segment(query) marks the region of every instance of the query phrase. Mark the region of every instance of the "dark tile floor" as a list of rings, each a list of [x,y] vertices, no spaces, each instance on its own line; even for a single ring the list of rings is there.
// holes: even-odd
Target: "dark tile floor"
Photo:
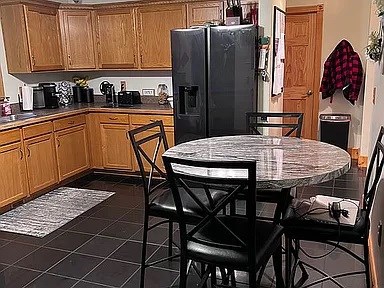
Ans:
[[[143,214],[142,188],[138,179],[109,175],[91,174],[68,185],[74,187],[114,191],[116,194],[44,238],[38,238],[4,232],[0,232],[0,288],[35,287],[53,288],[70,287],[77,288],[106,287],[139,288],[139,270]],[[354,166],[349,172],[336,180],[312,187],[301,188],[297,190],[299,197],[308,197],[318,194],[326,194],[359,199],[362,190],[365,172],[358,169]],[[178,273],[178,262],[174,261],[159,264],[146,270],[146,288],[177,287]],[[339,252],[334,252],[328,257],[318,260],[307,259],[324,271],[336,273],[354,269],[360,269],[361,265]],[[167,229],[159,227],[149,237],[148,255],[153,261],[166,254]],[[302,243],[308,253],[318,255],[329,250],[324,244]],[[364,287],[364,276],[359,276],[340,281],[348,287]],[[263,280],[264,287],[273,287],[273,272],[270,265]],[[260,205],[260,214],[271,215],[273,208],[267,205]],[[314,287],[319,288],[338,287],[328,282]],[[240,282],[246,282],[246,275],[238,272],[237,277]],[[190,287],[195,287],[196,276],[192,275]],[[311,273],[311,279],[317,279],[318,275]],[[359,251],[360,247],[350,247]]]

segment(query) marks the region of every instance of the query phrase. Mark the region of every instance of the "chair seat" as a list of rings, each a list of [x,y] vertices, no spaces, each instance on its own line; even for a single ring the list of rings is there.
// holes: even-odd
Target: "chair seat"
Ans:
[[[299,212],[297,208],[303,200],[296,199],[287,210],[283,218],[282,224],[284,228],[284,233],[289,237],[293,239],[313,241],[336,241],[351,243],[359,243],[363,244],[364,237],[367,230],[365,224],[367,214],[365,210],[359,210],[356,221],[355,226],[340,225],[340,229],[336,223],[327,223],[316,220],[306,218],[300,216],[304,210],[300,207]]]
[[[215,221],[211,221],[201,230],[195,236],[195,240],[190,240],[187,245],[188,257],[198,262],[209,263],[219,266],[223,266],[239,270],[248,271],[248,254],[246,249],[239,247],[227,247],[229,245],[236,246],[240,246],[238,241],[226,230],[219,224]],[[256,269],[266,262],[280,244],[283,227],[267,221],[256,221],[256,231],[253,233],[257,233],[256,240]],[[223,216],[218,217],[227,227],[242,239],[247,239],[247,221],[245,216]],[[222,247],[217,243],[227,245]]]
[[[149,206],[149,215],[160,217],[172,219],[177,219],[177,213],[176,208],[171,190],[168,188],[164,188],[151,202]],[[181,198],[184,205],[184,213],[189,217],[198,219],[202,218],[198,215],[202,215],[202,208],[186,193],[180,193]],[[214,204],[218,203],[219,200],[227,194],[227,192],[220,190],[210,190],[211,194]],[[202,189],[196,189],[196,195],[206,207],[209,207],[209,202],[206,195],[205,191]]]

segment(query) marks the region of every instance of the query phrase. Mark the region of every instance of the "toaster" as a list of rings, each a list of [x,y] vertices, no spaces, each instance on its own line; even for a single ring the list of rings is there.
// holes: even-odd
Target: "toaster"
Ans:
[[[118,106],[124,106],[128,107],[132,106],[136,104],[141,104],[141,96],[139,92],[140,91],[119,91],[117,97]]]

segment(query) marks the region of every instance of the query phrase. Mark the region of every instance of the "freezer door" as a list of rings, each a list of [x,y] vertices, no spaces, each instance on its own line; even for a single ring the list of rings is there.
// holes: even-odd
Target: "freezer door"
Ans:
[[[174,104],[175,144],[177,144],[191,140],[203,138],[207,136],[206,121],[206,63],[206,31],[203,27],[193,29],[177,29],[171,31],[172,69]]]
[[[209,67],[208,94],[209,136],[237,135],[246,133],[246,112],[255,111],[256,95],[256,75],[255,64],[256,30],[254,25],[240,25],[238,26],[221,26],[209,28],[208,51]]]

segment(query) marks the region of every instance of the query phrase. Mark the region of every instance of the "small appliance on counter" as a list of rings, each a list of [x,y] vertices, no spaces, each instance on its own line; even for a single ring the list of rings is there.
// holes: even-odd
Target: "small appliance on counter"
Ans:
[[[45,101],[44,96],[43,87],[39,86],[35,86],[34,88],[33,86],[33,109],[41,109],[45,108]]]
[[[81,102],[88,103],[93,103],[94,101],[94,89],[92,88],[86,87],[82,87],[81,91],[80,89],[81,98]]]
[[[26,85],[20,87],[18,97],[20,109],[22,111],[32,111],[33,109],[33,88],[30,87]]]
[[[106,102],[109,103],[116,104],[116,98],[114,85],[107,81],[103,81],[100,85],[100,91],[106,98]]]
[[[139,92],[140,91],[119,91],[117,97],[118,106],[123,107],[130,107],[137,104],[142,104],[141,100],[141,96]]]
[[[58,98],[58,94],[56,91],[56,84],[54,83],[39,83],[39,86],[43,88],[44,99],[45,103],[45,108],[52,109],[57,108],[59,107]]]

